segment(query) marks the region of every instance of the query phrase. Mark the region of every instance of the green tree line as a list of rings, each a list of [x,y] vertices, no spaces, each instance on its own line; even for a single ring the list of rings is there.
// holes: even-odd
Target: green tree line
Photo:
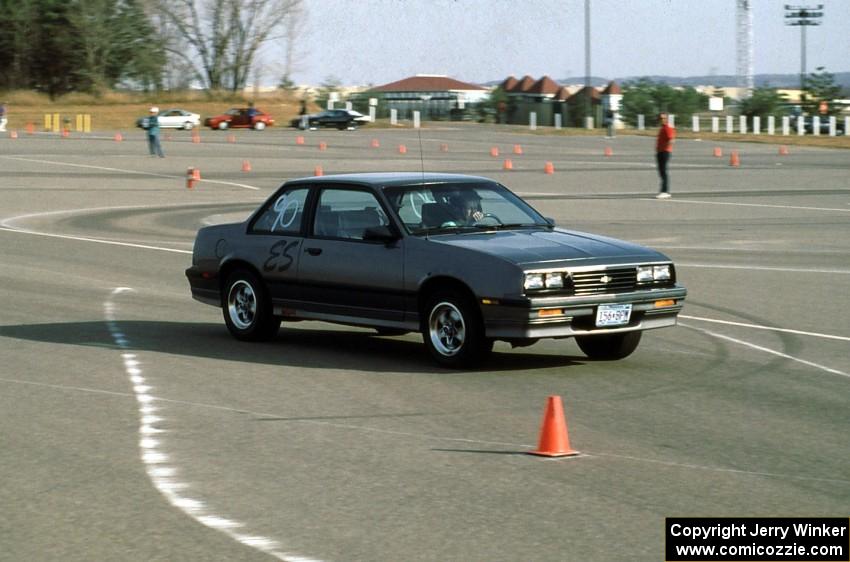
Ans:
[[[159,86],[165,55],[157,40],[151,23],[139,0],[0,0],[0,13],[4,13],[5,25],[0,26],[0,89],[31,89],[49,94],[52,98],[73,91],[98,92],[127,82],[152,88]]]
[[[303,0],[0,0],[4,23],[0,28],[0,89],[28,89],[47,93],[52,98],[74,91],[96,93],[120,87],[149,90],[173,86],[181,89],[195,83],[208,90],[226,89],[235,92],[245,87],[253,71],[255,80],[262,64],[256,59],[261,47],[270,42],[281,42],[284,52],[284,77],[290,77],[294,64],[295,42],[303,30]]]

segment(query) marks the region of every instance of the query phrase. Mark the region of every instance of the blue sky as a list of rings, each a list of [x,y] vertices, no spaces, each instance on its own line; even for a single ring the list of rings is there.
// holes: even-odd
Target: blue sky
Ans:
[[[470,82],[497,81],[511,74],[555,77],[584,76],[584,0],[307,0],[307,21],[294,74],[295,82],[317,84],[333,76],[345,84],[383,84],[418,73],[444,74]],[[628,76],[734,74],[736,66],[735,0],[591,0],[592,74],[608,78]],[[754,25],[754,72],[793,74],[800,72],[800,27],[785,26],[785,4],[825,6],[821,25],[807,29],[807,71],[823,65],[831,72],[850,72],[850,0],[821,0],[814,2],[751,0]],[[268,72],[275,74],[277,65],[270,62]]]

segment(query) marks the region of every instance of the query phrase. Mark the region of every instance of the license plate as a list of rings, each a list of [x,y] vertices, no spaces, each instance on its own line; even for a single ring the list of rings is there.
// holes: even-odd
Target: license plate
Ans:
[[[632,304],[607,304],[598,306],[596,317],[596,326],[601,327],[618,326],[628,324],[632,308]]]

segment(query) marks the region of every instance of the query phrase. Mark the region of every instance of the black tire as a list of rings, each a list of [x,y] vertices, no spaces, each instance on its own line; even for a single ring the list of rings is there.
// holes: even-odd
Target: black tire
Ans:
[[[578,336],[575,338],[579,347],[589,358],[597,360],[617,360],[625,358],[635,351],[641,339],[642,331],[634,331],[621,333],[585,336]]]
[[[478,365],[492,349],[493,341],[485,338],[484,328],[480,313],[474,302],[455,292],[441,292],[428,297],[423,311],[422,332],[425,345],[433,359],[442,366],[452,368],[467,368]]]
[[[225,130],[229,128],[229,122],[225,121],[221,121],[217,126],[218,130]]]
[[[184,123],[183,128],[183,129],[187,131],[192,130],[194,126],[192,122],[187,121],[187,122]]]
[[[243,341],[266,341],[276,337],[282,320],[274,316],[270,299],[264,286],[253,272],[245,270],[236,270],[227,278],[222,295],[222,310],[226,326],[233,337]]]

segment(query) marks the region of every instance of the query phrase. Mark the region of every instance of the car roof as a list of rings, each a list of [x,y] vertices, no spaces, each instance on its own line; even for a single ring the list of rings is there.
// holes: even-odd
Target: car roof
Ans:
[[[434,183],[473,183],[488,182],[495,183],[493,179],[462,174],[438,173],[404,172],[371,172],[369,173],[356,173],[318,176],[294,179],[286,182],[287,186],[303,183],[324,183],[355,184],[366,185],[383,188],[384,187]]]

